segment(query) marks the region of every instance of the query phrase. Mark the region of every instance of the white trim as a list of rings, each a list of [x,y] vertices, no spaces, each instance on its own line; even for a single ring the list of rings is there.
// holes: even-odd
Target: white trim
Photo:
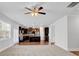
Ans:
[[[72,48],[70,49],[68,50],[70,51],[79,51],[79,48]]]
[[[0,49],[0,53],[1,52],[13,46],[15,44],[12,44],[4,48]]]
[[[55,42],[55,45],[67,51],[68,51],[68,49],[63,47]]]

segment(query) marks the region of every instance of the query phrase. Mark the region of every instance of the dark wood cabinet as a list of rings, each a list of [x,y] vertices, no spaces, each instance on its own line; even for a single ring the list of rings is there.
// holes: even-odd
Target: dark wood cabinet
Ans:
[[[23,41],[29,41],[30,37],[29,39],[29,36],[24,36],[23,39]]]
[[[30,37],[30,42],[40,42],[40,36],[36,37]]]
[[[30,28],[23,28],[23,27],[19,27],[19,42],[29,41],[29,42],[40,42],[40,33],[39,32],[40,32],[39,28],[32,28],[31,26]],[[39,33],[36,35],[36,33]],[[38,35],[38,36],[37,36]]]
[[[36,37],[31,37],[27,36],[29,37],[23,37],[23,39],[20,39],[19,42],[29,41],[30,42],[40,42],[40,36]]]

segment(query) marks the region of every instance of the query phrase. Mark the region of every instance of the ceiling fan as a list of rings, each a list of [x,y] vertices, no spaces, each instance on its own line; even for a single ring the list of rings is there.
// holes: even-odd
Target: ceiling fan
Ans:
[[[79,4],[79,2],[71,2],[67,7],[71,8],[77,6],[75,5]]]
[[[24,14],[31,14],[33,16],[37,16],[39,14],[46,15],[46,13],[41,10],[45,9],[42,7],[36,8],[38,7],[33,7],[32,9],[27,7],[24,8],[30,11]]]

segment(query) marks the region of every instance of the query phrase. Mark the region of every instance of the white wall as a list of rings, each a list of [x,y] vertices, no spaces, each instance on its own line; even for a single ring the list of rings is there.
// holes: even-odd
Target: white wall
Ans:
[[[1,51],[15,44],[14,41],[13,37],[14,38],[13,34],[14,34],[13,30],[14,32],[14,28],[15,28],[19,25],[14,21],[13,21],[9,18],[3,14],[1,12],[0,14],[0,20],[1,20],[7,23],[11,24],[11,39],[0,40],[0,51]]]
[[[49,27],[49,44],[50,44],[55,41],[54,36],[55,32],[54,34],[54,27],[52,23]]]
[[[70,16],[66,16],[60,19],[53,24],[55,27],[55,44],[62,48],[66,50],[73,51],[79,51],[79,15],[68,15]]]
[[[72,16],[68,16],[68,46],[69,50],[78,50],[79,52],[79,15],[70,15]]]
[[[67,36],[67,16],[64,16],[64,17],[60,19],[54,23],[55,29],[55,44],[60,47],[66,50],[68,49],[68,44],[67,46],[68,42],[67,39],[68,41]]]
[[[40,34],[41,40],[44,40],[44,27],[40,27]]]
[[[19,36],[18,37],[19,33],[19,28],[14,28],[14,32],[13,30],[14,34],[14,41],[15,43],[19,43],[19,38],[18,40]]]

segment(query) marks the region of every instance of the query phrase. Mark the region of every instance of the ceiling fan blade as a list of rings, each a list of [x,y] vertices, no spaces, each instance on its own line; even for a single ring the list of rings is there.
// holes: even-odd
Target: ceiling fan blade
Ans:
[[[46,13],[44,12],[37,12],[40,14],[46,15]]]
[[[76,6],[79,2],[72,2],[66,7],[72,7]]]
[[[38,11],[42,10],[43,8],[44,7],[39,7]]]
[[[32,11],[30,8],[26,7],[24,8],[31,11]]]
[[[32,12],[26,12],[28,13],[24,13],[26,14],[30,14]]]

